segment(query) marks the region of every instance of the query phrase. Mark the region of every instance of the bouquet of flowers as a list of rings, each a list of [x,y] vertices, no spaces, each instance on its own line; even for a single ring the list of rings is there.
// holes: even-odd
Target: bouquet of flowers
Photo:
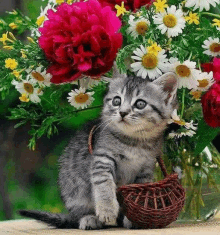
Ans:
[[[204,205],[201,193],[204,175],[207,179],[210,186],[217,188],[215,181],[211,174],[211,168],[220,168],[220,158],[217,152],[212,152],[212,157],[207,147],[219,132],[220,118],[220,15],[216,13],[220,4],[220,0],[117,0],[92,0],[76,2],[72,0],[48,0],[46,7],[41,9],[40,16],[34,21],[25,16],[19,11],[10,12],[4,20],[0,18],[0,41],[2,48],[0,52],[0,73],[1,81],[0,85],[1,99],[4,100],[15,91],[17,96],[17,106],[11,109],[11,114],[9,118],[19,120],[16,128],[29,122],[31,126],[30,134],[32,137],[29,144],[31,149],[35,149],[36,140],[44,135],[49,137],[58,131],[58,126],[62,123],[79,123],[84,112],[84,121],[95,118],[98,114],[102,105],[102,99],[112,74],[114,60],[121,73],[125,73],[142,77],[153,81],[166,72],[175,72],[178,78],[178,91],[179,109],[175,110],[169,122],[171,127],[167,136],[165,156],[165,161],[168,167],[174,166],[175,170],[182,169],[185,176],[183,183],[192,189],[188,194],[189,199],[186,205],[186,211],[191,208],[199,219],[200,207]],[[13,35],[22,35],[28,29],[32,35],[25,40],[20,40]]]

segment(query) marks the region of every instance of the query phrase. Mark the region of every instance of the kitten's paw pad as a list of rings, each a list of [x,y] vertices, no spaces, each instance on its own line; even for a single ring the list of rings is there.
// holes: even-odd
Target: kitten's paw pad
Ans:
[[[112,212],[112,211],[108,209],[104,209],[97,214],[97,215],[100,221],[106,225],[110,225],[114,226],[117,225],[117,214]]]
[[[100,221],[97,216],[91,215],[87,215],[80,219],[79,224],[79,229],[86,230],[92,230],[101,229],[103,226],[101,222]]]

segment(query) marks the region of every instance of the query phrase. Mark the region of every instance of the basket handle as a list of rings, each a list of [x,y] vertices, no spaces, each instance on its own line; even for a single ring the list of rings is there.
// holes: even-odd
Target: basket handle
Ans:
[[[161,156],[157,156],[156,158],[160,167],[162,172],[164,176],[165,177],[169,176],[168,175],[164,162]]]

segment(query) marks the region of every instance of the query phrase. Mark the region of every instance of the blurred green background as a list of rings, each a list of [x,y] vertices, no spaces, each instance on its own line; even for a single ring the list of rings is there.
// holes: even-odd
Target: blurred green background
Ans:
[[[39,209],[54,212],[64,212],[65,210],[61,200],[57,185],[58,167],[58,158],[67,143],[69,138],[74,132],[76,128],[89,119],[93,119],[99,115],[100,110],[82,112],[74,121],[74,123],[67,123],[59,128],[59,134],[50,139],[44,137],[38,141],[36,151],[30,151],[27,146],[30,136],[28,135],[29,125],[14,129],[15,122],[6,120],[9,113],[9,109],[16,106],[18,101],[16,93],[12,91],[10,96],[5,101],[0,100],[0,220],[18,219],[22,218],[15,212],[20,209]],[[40,13],[40,8],[47,4],[41,0],[2,0],[0,3],[0,16],[4,17],[6,11],[11,11],[14,9],[20,9],[26,15],[33,19],[37,19]],[[217,137],[214,142],[217,147],[220,141]]]

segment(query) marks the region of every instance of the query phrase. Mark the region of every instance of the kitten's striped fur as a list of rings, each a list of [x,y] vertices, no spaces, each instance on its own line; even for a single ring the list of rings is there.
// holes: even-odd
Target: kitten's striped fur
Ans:
[[[106,225],[115,225],[119,212],[119,206],[116,197],[116,188],[122,185],[133,183],[149,182],[153,180],[153,175],[156,156],[161,155],[163,140],[163,133],[173,110],[176,106],[176,98],[177,81],[173,73],[168,73],[159,78],[154,82],[150,82],[141,78],[135,77],[120,77],[120,75],[110,83],[108,92],[104,100],[104,105],[101,118],[95,122],[97,126],[94,132],[93,153],[91,156],[88,150],[88,135],[94,123],[86,125],[83,130],[79,130],[71,140],[60,160],[59,184],[62,197],[66,207],[69,211],[69,215],[56,215],[44,212],[28,211],[24,210],[20,211],[22,215],[40,220],[59,228],[73,228],[78,227],[81,229],[99,229]],[[137,109],[136,102],[141,99],[147,103],[139,103],[139,105],[148,104],[142,109]],[[121,104],[117,106],[113,106],[113,100],[117,95],[121,100]],[[130,227],[131,225],[125,218],[123,226]]]

